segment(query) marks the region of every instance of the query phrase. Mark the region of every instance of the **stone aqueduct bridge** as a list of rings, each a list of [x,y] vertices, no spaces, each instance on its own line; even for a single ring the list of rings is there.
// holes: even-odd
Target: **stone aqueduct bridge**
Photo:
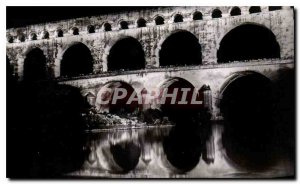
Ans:
[[[83,95],[93,96],[92,104],[97,106],[97,101],[100,89],[108,83],[115,81],[122,81],[129,84],[139,93],[144,89],[148,91],[157,89],[166,82],[173,78],[191,83],[195,88],[199,89],[204,85],[209,85],[212,93],[212,100],[213,118],[216,119],[221,117],[217,101],[222,97],[222,92],[234,79],[255,73],[268,78],[272,81],[277,80],[281,69],[294,69],[294,13],[292,7],[165,7],[156,9],[147,9],[140,11],[125,12],[116,14],[88,17],[29,26],[21,28],[7,29],[7,57],[14,70],[14,75],[21,81],[26,76],[26,60],[33,51],[39,50],[44,56],[47,77],[78,87],[82,90]],[[83,57],[79,50],[69,52],[75,45],[80,45],[82,49],[89,50],[85,61],[73,67],[71,62],[65,61],[65,54]],[[183,54],[196,56],[186,60],[179,54],[179,60],[172,67],[172,59],[176,60],[177,54],[182,50]],[[133,62],[130,57],[124,56],[127,60],[122,60],[123,55],[122,50],[132,52]],[[81,68],[86,68],[88,59],[92,63],[90,68],[80,72]],[[238,50],[245,47],[248,51]],[[72,72],[72,67],[78,71]],[[230,48],[238,49],[233,52]],[[247,40],[242,38],[252,38]],[[193,44],[197,46],[189,47]],[[135,47],[131,51],[130,47]],[[246,57],[241,57],[241,53]]]

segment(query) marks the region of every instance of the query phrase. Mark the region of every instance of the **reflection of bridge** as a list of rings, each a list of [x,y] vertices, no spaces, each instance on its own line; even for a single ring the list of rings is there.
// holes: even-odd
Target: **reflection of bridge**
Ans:
[[[14,70],[14,75],[20,80],[56,79],[64,83],[82,88],[83,95],[87,95],[93,105],[97,105],[97,97],[100,90],[107,82],[122,81],[131,85],[138,93],[145,89],[149,91],[158,89],[164,82],[173,77],[177,77],[199,89],[204,85],[209,85],[212,92],[213,119],[217,119],[221,116],[217,101],[222,97],[222,91],[235,79],[256,73],[275,81],[280,77],[280,70],[294,69],[294,25],[293,10],[289,7],[172,7],[110,15],[106,15],[88,18],[81,18],[40,25],[35,25],[7,30],[7,57]]]

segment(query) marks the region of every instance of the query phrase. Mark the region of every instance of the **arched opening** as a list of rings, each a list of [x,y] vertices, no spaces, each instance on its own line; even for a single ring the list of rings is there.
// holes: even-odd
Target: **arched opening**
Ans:
[[[25,40],[25,35],[23,34],[19,34],[17,37],[20,42],[24,42]]]
[[[238,7],[233,7],[230,13],[231,16],[234,16],[241,15],[241,9]]]
[[[201,12],[196,11],[193,15],[193,20],[202,20],[203,18],[203,16]]]
[[[110,24],[109,23],[105,23],[104,26],[104,31],[111,31],[112,29]]]
[[[218,9],[214,9],[212,13],[212,18],[221,18],[222,16],[222,12]]]
[[[25,59],[24,62],[24,80],[27,81],[32,82],[34,81],[45,80],[47,76],[46,75],[46,58],[42,50],[38,48],[34,48],[27,54]]]
[[[252,6],[251,8],[250,6],[249,12],[250,14],[254,13],[258,13],[262,11],[261,10],[260,6]]]
[[[283,8],[280,6],[270,6],[268,7],[269,11],[273,11],[280,10]]]
[[[79,35],[79,29],[77,27],[73,27],[72,30],[72,34],[75,35]]]
[[[13,43],[14,40],[12,36],[8,35],[10,36],[7,36],[7,42],[9,43]]]
[[[91,25],[90,25],[87,27],[88,33],[95,33],[95,26]]]
[[[57,37],[63,37],[63,32],[60,28],[58,31],[57,29]]]
[[[140,18],[137,22],[137,26],[138,28],[142,27],[146,27],[146,20],[142,18]]]
[[[73,77],[75,76],[91,74],[93,71],[93,59],[90,51],[88,47],[85,45],[81,43],[76,43],[67,49],[64,54],[61,63],[61,76]]]
[[[175,66],[194,65],[198,65],[202,63],[202,59],[201,46],[199,43],[198,39],[191,33],[187,31],[182,30],[176,32],[172,34],[168,37],[166,39],[161,46],[161,50],[159,52],[159,58],[160,66]]]
[[[31,33],[29,37],[30,40],[37,40],[37,36],[36,33]]]
[[[174,17],[174,21],[175,23],[179,22],[183,22],[183,16],[179,14],[176,14]]]
[[[222,98],[220,102],[220,109],[224,119],[224,131],[222,135],[222,141],[228,157],[238,165],[252,169],[263,169],[273,163],[274,163],[273,156],[275,130],[276,126],[273,120],[273,110],[274,106],[273,95],[273,85],[271,81],[263,75],[253,72],[243,72],[238,73],[225,83],[221,92]]]
[[[202,103],[195,103],[195,101],[199,102],[202,100],[199,95],[194,86],[188,81],[182,78],[175,77],[167,80],[161,85],[160,90],[160,104],[161,104],[160,108],[163,113],[163,115],[169,118],[169,120],[178,125],[183,125],[181,124],[189,125],[194,124],[200,122],[195,122],[196,118],[202,107]],[[175,96],[170,97],[171,93]]]
[[[142,46],[139,41],[134,38],[130,37],[126,37],[122,39],[121,39],[114,44],[110,50],[107,60],[108,71],[112,71],[124,69],[122,70],[136,70],[145,68],[145,63],[144,52]]]
[[[84,97],[85,103],[89,105],[90,106],[94,107],[95,105],[95,103],[96,97],[93,93],[89,92],[88,93],[84,95]]]
[[[138,101],[135,100],[129,101],[130,97],[138,98],[137,94],[133,87],[129,84],[125,82],[119,81],[114,81],[106,84],[102,87],[101,88],[97,95],[96,102],[96,108],[98,112],[103,113],[109,113],[127,117],[129,113],[130,114],[136,112],[138,109],[139,105]],[[121,98],[117,98],[118,95]]]
[[[262,26],[253,24],[244,24],[233,29],[225,35],[220,44],[219,49],[217,53],[218,63],[226,63],[236,61],[243,61],[257,59],[280,58],[280,48],[275,36],[270,30]]]
[[[120,28],[123,29],[128,29],[128,23],[125,21],[121,21],[120,24]]]
[[[158,25],[163,25],[164,23],[164,18],[160,16],[157,16],[155,19],[155,24]]]
[[[49,32],[45,31],[43,31],[42,34],[42,39],[49,39]]]

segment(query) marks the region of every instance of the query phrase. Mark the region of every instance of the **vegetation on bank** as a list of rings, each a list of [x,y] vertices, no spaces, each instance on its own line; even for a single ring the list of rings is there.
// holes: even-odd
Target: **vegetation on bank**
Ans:
[[[150,109],[140,112],[127,113],[121,112],[115,114],[105,113],[97,113],[92,107],[88,112],[83,114],[83,118],[86,124],[88,130],[95,129],[99,129],[118,126],[124,126],[135,127],[153,125],[172,125],[173,123],[166,117],[164,117],[161,111],[157,109]]]

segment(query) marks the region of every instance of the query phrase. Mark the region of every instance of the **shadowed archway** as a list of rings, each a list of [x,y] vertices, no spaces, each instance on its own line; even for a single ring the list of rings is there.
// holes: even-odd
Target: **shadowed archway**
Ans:
[[[126,115],[129,113],[133,113],[138,110],[139,105],[137,100],[132,100],[131,104],[129,100],[132,94],[134,98],[138,98],[138,95],[134,88],[129,84],[125,82],[119,81],[111,81],[113,82],[109,82],[102,87],[101,88],[97,95],[96,100],[96,108],[98,112],[103,113],[103,112],[122,115]],[[122,90],[125,90],[124,97],[119,99],[116,98],[114,102],[114,95],[121,96],[122,96],[123,92]],[[119,94],[114,94],[117,93]]]
[[[33,81],[44,80],[47,78],[46,67],[46,58],[42,50],[38,48],[34,48],[27,54],[25,59],[24,62],[24,80],[27,81]]]
[[[277,146],[275,146],[275,137],[276,125],[273,118],[274,102],[274,89],[273,84],[267,77],[255,72],[241,72],[232,77],[224,86],[221,93],[222,97],[220,104],[220,109],[224,119],[224,131],[222,135],[222,140],[223,146],[229,159],[240,166],[250,169],[263,170],[275,163],[275,150]]]
[[[122,39],[121,39],[114,44],[110,50],[107,60],[108,64],[108,71],[112,71],[124,69],[122,70],[136,70],[145,68],[145,56],[143,48],[139,41],[134,38],[130,37],[126,37]]]
[[[161,104],[160,108],[165,116],[167,116],[173,123],[180,124],[189,124],[196,123],[192,119],[196,117],[202,108],[202,104],[197,104],[192,102],[193,97],[193,93],[195,93],[195,101],[201,101],[200,96],[193,85],[188,81],[182,78],[176,77],[167,80],[161,85],[160,90],[160,104]],[[173,98],[168,96],[171,94],[176,94]],[[187,90],[187,93],[182,91]]]
[[[82,43],[76,43],[67,49],[64,54],[61,63],[61,76],[73,77],[76,76],[91,74],[93,71],[93,59],[90,51],[88,47]]]
[[[217,53],[218,63],[226,63],[236,61],[240,61],[260,59],[280,58],[280,47],[273,32],[267,28],[263,26],[254,24],[245,24],[235,28],[230,31],[225,35],[220,43],[220,46]]]
[[[198,65],[202,63],[202,59],[201,46],[197,37],[191,33],[187,31],[183,30],[181,30],[172,34],[168,37],[164,41],[161,46],[161,50],[159,52],[159,58],[160,66],[177,66],[194,65]]]

